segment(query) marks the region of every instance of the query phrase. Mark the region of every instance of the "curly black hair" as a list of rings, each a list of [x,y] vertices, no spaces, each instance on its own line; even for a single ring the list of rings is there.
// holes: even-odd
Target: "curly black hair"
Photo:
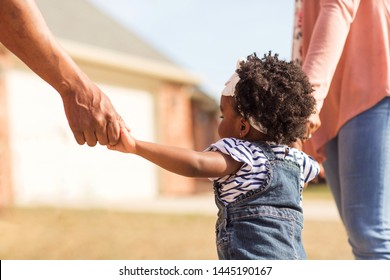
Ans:
[[[315,100],[311,94],[313,90],[309,80],[300,67],[292,62],[288,62],[283,60],[279,60],[278,53],[274,55],[270,52],[261,59],[257,57],[256,53],[248,56],[246,61],[241,62],[239,67],[236,71],[240,79],[235,88],[236,111],[247,119],[251,118],[262,125],[267,131],[267,140],[272,141],[278,144],[289,144],[294,142],[298,139],[304,137],[306,133],[306,124],[309,116],[315,112]]]

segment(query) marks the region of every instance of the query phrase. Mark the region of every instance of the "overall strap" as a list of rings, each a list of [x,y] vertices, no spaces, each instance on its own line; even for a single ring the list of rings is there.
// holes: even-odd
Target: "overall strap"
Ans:
[[[254,144],[261,149],[268,160],[275,160],[276,158],[276,157],[271,147],[268,143],[261,141],[257,141],[252,143]]]

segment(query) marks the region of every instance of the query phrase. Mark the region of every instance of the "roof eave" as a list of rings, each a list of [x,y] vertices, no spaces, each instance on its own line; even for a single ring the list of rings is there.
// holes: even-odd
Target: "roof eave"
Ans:
[[[177,83],[194,86],[199,85],[200,81],[199,77],[175,65],[159,61],[149,59],[109,50],[64,39],[59,39],[61,44],[72,57],[74,60],[83,61],[100,66],[108,67],[127,72],[151,77],[160,80],[164,80]]]

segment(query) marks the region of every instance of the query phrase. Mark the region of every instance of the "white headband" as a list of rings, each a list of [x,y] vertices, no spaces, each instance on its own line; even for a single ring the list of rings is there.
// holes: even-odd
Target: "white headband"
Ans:
[[[225,88],[222,90],[221,95],[225,96],[229,96],[233,97],[235,94],[235,88],[237,84],[240,79],[239,76],[236,71],[233,74],[225,84]],[[240,67],[240,63],[247,60],[244,59],[246,58],[239,58],[236,65],[236,69],[239,69]]]
[[[225,86],[221,93],[222,96],[227,96],[234,97],[235,95],[235,90],[236,86],[240,79],[239,76],[236,71],[233,74],[225,84]],[[262,133],[267,134],[267,129],[264,127],[258,122],[253,119],[253,117],[249,117],[248,121],[253,128],[261,132]],[[245,58],[241,58],[237,60],[236,69],[239,69],[241,62],[245,62],[246,60]]]

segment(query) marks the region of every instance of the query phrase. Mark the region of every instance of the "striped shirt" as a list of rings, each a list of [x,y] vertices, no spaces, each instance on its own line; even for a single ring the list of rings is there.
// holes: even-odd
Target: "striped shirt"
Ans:
[[[221,200],[226,204],[233,202],[237,197],[250,191],[258,189],[266,183],[267,173],[266,164],[268,160],[263,151],[255,144],[248,141],[232,138],[223,138],[206,149],[206,151],[218,151],[228,155],[238,162],[243,162],[243,164],[236,174],[232,174],[217,178],[208,178],[221,186],[218,190]],[[297,149],[281,145],[269,145],[277,158],[284,159],[295,162],[299,165],[301,171],[300,178],[301,191],[303,190],[304,184],[312,180],[318,175],[320,170],[319,165],[315,160],[303,152]],[[288,153],[286,155],[286,149]]]

